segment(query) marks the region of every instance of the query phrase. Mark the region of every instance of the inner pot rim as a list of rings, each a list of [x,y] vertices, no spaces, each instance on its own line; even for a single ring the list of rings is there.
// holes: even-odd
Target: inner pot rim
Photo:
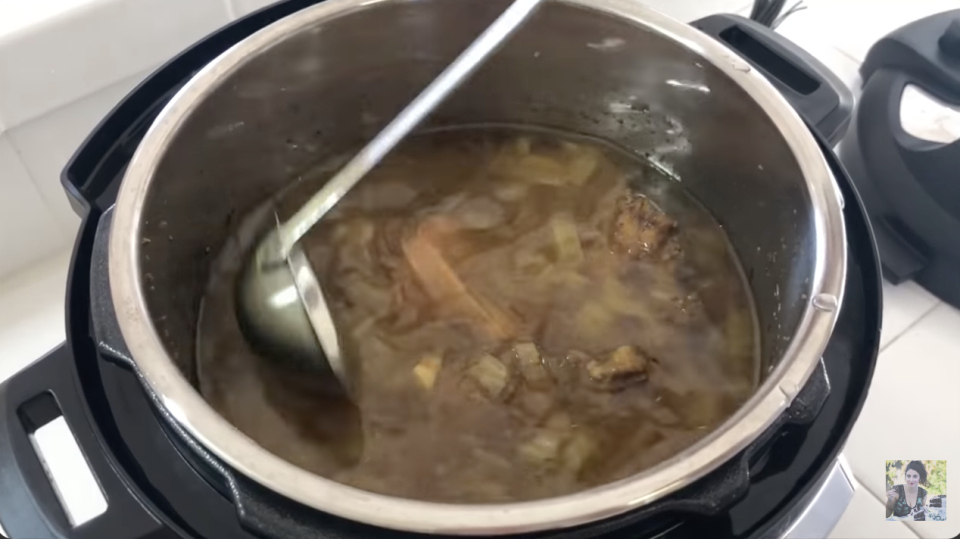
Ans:
[[[635,476],[566,496],[511,504],[465,505],[424,502],[371,493],[312,474],[268,452],[238,430],[209,406],[171,360],[148,313],[140,267],[140,237],[144,206],[154,174],[183,123],[221,81],[243,65],[247,59],[287,37],[330,18],[346,16],[371,6],[371,2],[363,0],[327,0],[276,22],[229,49],[199,72],[165,107],[140,144],[125,175],[118,197],[110,236],[109,273],[111,291],[123,338],[147,384],[170,414],[194,438],[232,468],[281,495],[311,507],[347,519],[405,531],[467,535],[511,534],[574,526],[617,515],[642,506],[675,491],[706,475],[750,444],[788,407],[817,365],[837,319],[846,270],[846,240],[839,196],[825,159],[805,124],[770,82],[731,50],[686,24],[674,20],[630,0],[552,0],[626,20],[642,31],[646,29],[700,55],[741,86],[774,122],[790,148],[804,177],[810,201],[815,238],[815,263],[808,300],[794,337],[779,363],[752,397],[718,429],[672,458]],[[834,301],[818,302],[826,308],[815,308],[812,299],[831,295]]]

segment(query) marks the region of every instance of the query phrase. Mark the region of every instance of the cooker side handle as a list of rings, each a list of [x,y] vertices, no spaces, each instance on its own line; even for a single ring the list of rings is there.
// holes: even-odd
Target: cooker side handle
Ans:
[[[91,413],[76,381],[75,365],[70,350],[62,345],[0,385],[0,521],[11,538],[54,539],[99,539],[116,536],[118,530],[131,537],[160,537],[163,527],[132,494],[117,471],[117,464],[105,448],[98,430],[90,421]],[[106,511],[77,526],[72,525],[47,474],[46,465],[35,447],[33,433],[62,415],[107,503]]]
[[[210,469],[226,488],[230,499],[236,508],[240,527],[264,539],[315,539],[318,529],[335,530],[339,535],[333,537],[378,537],[384,539],[400,535],[326,515],[321,516],[315,511],[270,491],[226,466],[193,439],[171,419],[163,418],[171,428],[171,434],[209,465]],[[100,218],[92,247],[92,266],[100,270],[91,272],[90,287],[92,322],[92,336],[97,349],[104,358],[138,374],[138,370],[123,339],[113,306],[107,270],[109,239],[114,207],[110,206]],[[163,405],[145,385],[148,396],[163,416]],[[0,473],[4,460],[0,454]],[[0,503],[4,499],[0,491]],[[63,537],[73,539],[72,535]],[[0,443],[3,436],[0,431]]]
[[[731,14],[717,14],[700,19],[690,24],[739,54],[746,61],[765,75],[810,126],[823,136],[831,147],[836,146],[846,133],[853,112],[854,99],[851,90],[825,65],[803,49],[773,30],[747,18]]]

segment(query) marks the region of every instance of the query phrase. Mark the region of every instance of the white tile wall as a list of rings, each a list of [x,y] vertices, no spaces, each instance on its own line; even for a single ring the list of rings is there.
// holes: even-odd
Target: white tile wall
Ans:
[[[78,223],[59,184],[59,176],[64,164],[101,118],[150,71],[197,40],[231,21],[228,0],[0,0],[0,135],[4,152],[0,161],[0,209],[15,207],[9,211],[0,211],[0,279],[71,243]],[[30,238],[14,231],[25,226],[37,232]]]
[[[0,133],[0,276],[10,273],[50,255],[65,245],[68,240],[67,235],[57,227],[55,219],[19,159],[7,136]]]
[[[918,539],[918,537],[905,523],[896,521],[888,522],[884,520],[884,508],[880,506],[877,499],[856,480],[854,497],[844,514],[831,533],[830,539]]]
[[[4,0],[0,5],[0,39],[12,34],[20,32],[34,25],[47,23],[52,19],[62,15],[91,0],[45,0],[41,3],[34,0]]]
[[[816,15],[818,22],[816,36],[829,36],[829,41],[853,58],[864,59],[871,45],[891,31],[911,21],[919,19],[935,13],[960,8],[960,2],[952,0],[804,0],[809,7],[808,15]]]
[[[75,235],[79,219],[70,206],[60,183],[60,174],[65,164],[92,130],[115,105],[150,72],[141,72],[80,99],[8,130],[8,134],[22,161],[62,230],[71,238]]]
[[[230,20],[223,0],[91,0],[64,16],[56,17],[34,31],[6,41],[0,49],[0,80],[17,82],[0,84],[0,116],[9,128],[40,115],[167,60],[187,46]]]
[[[715,13],[739,13],[745,10],[752,4],[751,0],[713,0],[709,1],[699,0],[644,0],[642,3],[674,18],[683,21],[692,21]]]

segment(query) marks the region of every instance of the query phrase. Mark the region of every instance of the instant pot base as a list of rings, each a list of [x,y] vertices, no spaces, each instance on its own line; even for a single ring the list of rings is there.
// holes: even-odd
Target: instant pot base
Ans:
[[[0,494],[0,519],[15,537],[105,538],[123,529],[123,539],[174,537],[220,538],[297,537],[418,537],[349,522],[293,503],[232,472],[204,451],[175,424],[160,403],[153,400],[125,357],[106,283],[107,262],[103,245],[109,225],[109,214],[125,167],[148,126],[171,96],[202,66],[234,43],[272,21],[316,2],[313,0],[283,2],[225,28],[178,57],[148,79],[108,116],[69,164],[63,182],[84,219],[75,248],[68,288],[67,344],[0,386],[0,444],[0,473],[10,487]],[[845,196],[849,259],[846,293],[835,332],[823,356],[822,369],[803,390],[796,417],[783,417],[784,428],[769,432],[764,441],[750,446],[751,453],[712,474],[656,504],[617,518],[541,537],[780,537],[830,470],[865,399],[879,344],[880,278],[872,238],[856,194],[828,149],[823,149]],[[107,513],[80,527],[70,527],[28,440],[29,429],[22,416],[34,396],[52,392],[110,501]]]
[[[15,411],[35,389],[52,390],[111,503],[110,509],[87,529],[79,528],[64,538],[111,537],[105,530],[124,530],[123,539],[174,537],[196,538],[313,537],[344,539],[359,537],[409,538],[422,536],[368,527],[323,514],[281,498],[234,474],[214,459],[197,451],[199,447],[169,420],[169,416],[150,396],[129,363],[117,357],[124,353],[108,343],[118,336],[109,297],[102,292],[106,284],[104,234],[110,224],[110,211],[93,201],[78,238],[68,289],[68,343],[0,387],[0,410]],[[850,248],[847,294],[835,333],[823,357],[824,377],[813,377],[812,383],[830,382],[829,396],[812,404],[819,412],[809,425],[788,427],[772,432],[767,442],[750,447],[754,455],[744,460],[749,474],[701,481],[664,501],[673,507],[652,507],[590,526],[531,537],[678,538],[707,536],[716,538],[779,537],[789,529],[832,466],[862,406],[875,363],[879,340],[880,278],[871,236],[854,190],[843,180]],[[42,468],[30,466],[31,454],[0,451],[0,469],[18,468],[35,482],[48,484]],[[0,505],[0,516],[17,537],[31,519],[29,513],[6,514],[14,506],[4,499]],[[23,427],[4,414],[1,427],[6,435]],[[237,488],[245,492],[240,511],[235,503]],[[46,509],[58,507],[52,489]],[[106,152],[104,163],[117,154]],[[838,178],[846,179],[841,169],[836,168]],[[105,166],[101,173],[118,172]]]

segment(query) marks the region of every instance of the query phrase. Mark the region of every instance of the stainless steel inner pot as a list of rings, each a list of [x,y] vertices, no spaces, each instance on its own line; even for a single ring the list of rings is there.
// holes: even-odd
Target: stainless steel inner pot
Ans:
[[[845,274],[845,239],[840,202],[825,160],[803,122],[769,82],[728,49],[690,27],[652,11],[633,0],[559,0],[549,3],[430,120],[432,125],[496,122],[536,124],[601,137],[648,156],[673,174],[723,224],[749,276],[762,334],[763,382],[754,397],[719,429],[683,453],[640,475],[574,495],[518,504],[468,506],[428,503],[371,494],[310,474],[267,452],[231,426],[202,400],[192,384],[196,320],[210,261],[242,216],[293,180],[298,173],[369,139],[505,8],[506,0],[329,0],[277,22],[233,47],[195,76],[164,110],[141,144],[122,182],[111,234],[109,272],[114,303],[125,340],[146,380],[172,415],[191,435],[238,471],[286,497],[338,516],[390,528],[449,534],[501,534],[573,526],[624,512],[666,495],[708,473],[750,443],[789,404],[815,367],[835,322]]]

